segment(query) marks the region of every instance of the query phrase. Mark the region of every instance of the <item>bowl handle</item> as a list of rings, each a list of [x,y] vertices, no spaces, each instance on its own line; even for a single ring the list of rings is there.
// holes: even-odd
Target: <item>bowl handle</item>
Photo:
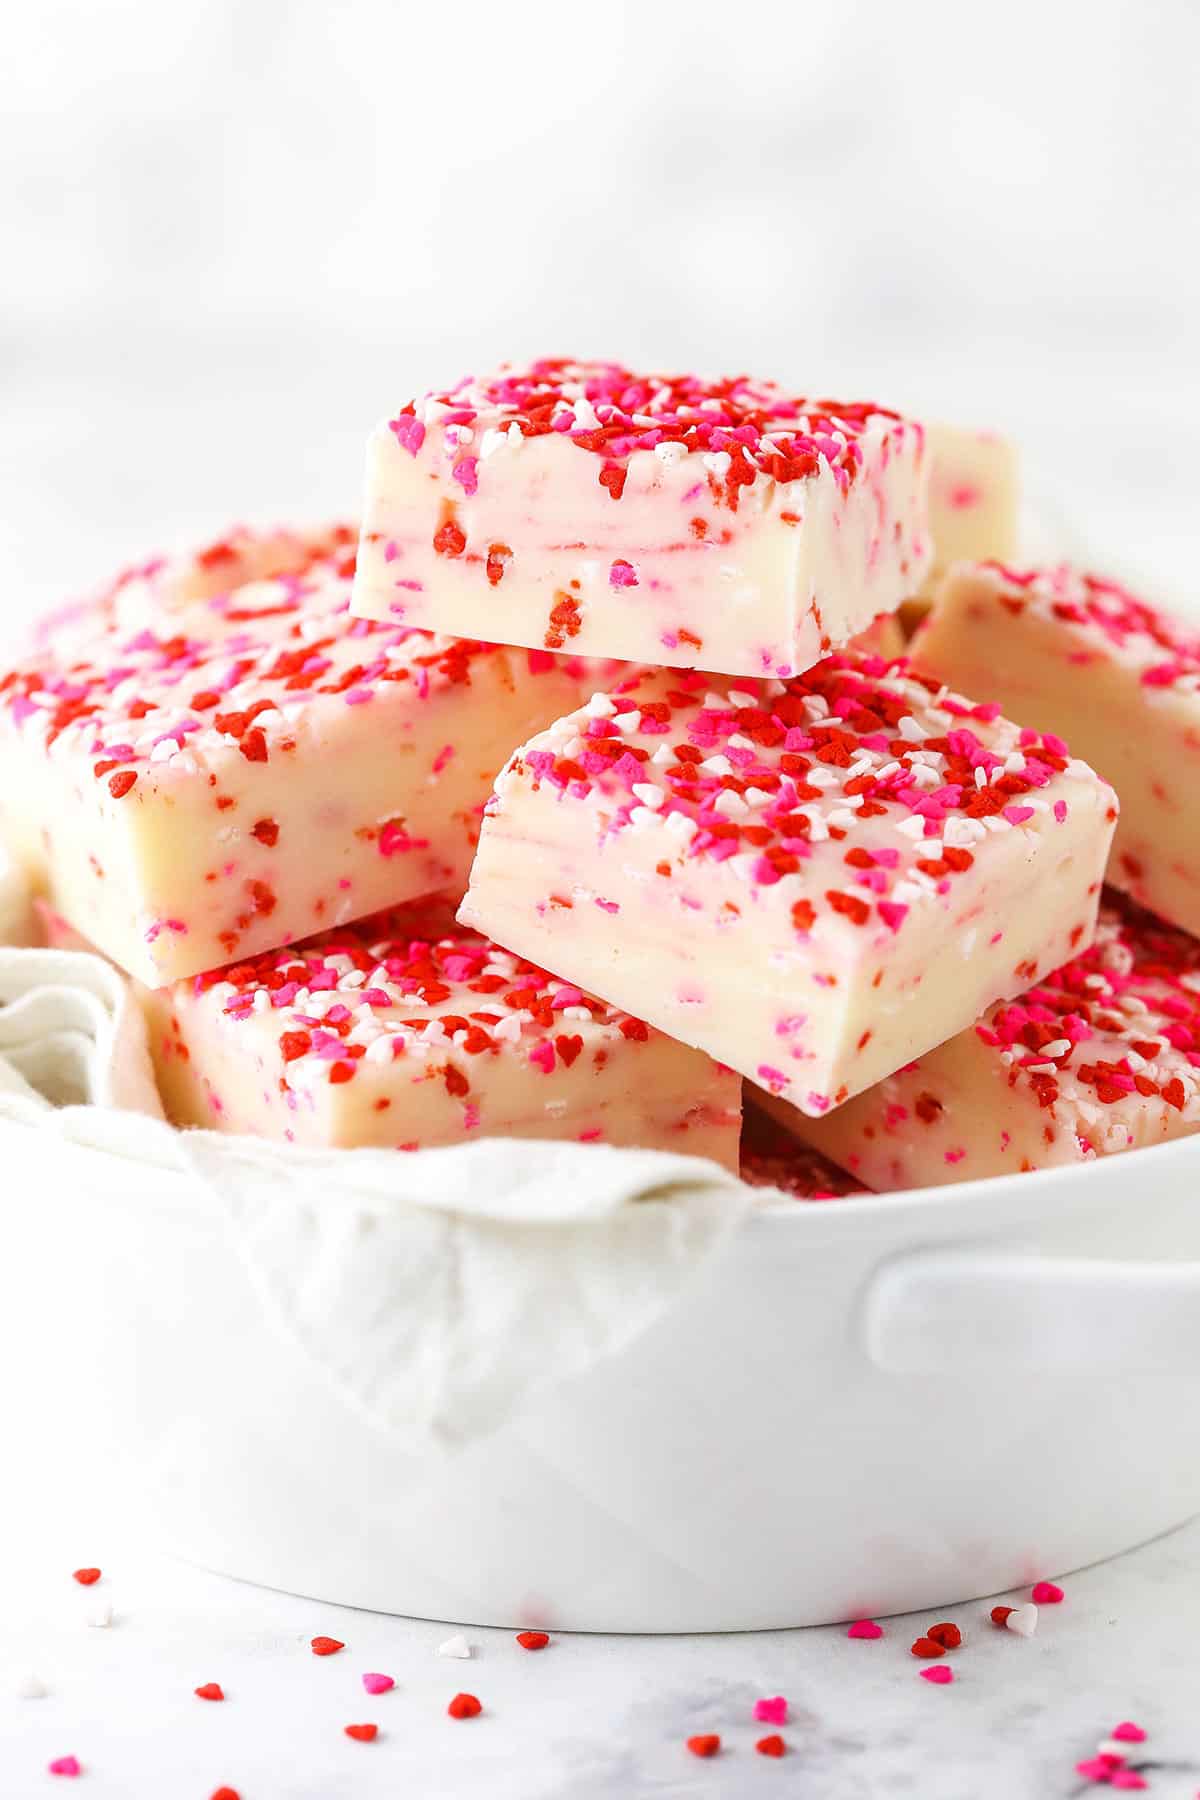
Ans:
[[[1083,1373],[1200,1372],[1200,1262],[1104,1261],[1014,1254],[946,1250],[910,1254],[884,1264],[868,1287],[862,1319],[866,1350],[878,1367],[895,1372],[952,1372],[966,1368],[1045,1369]]]

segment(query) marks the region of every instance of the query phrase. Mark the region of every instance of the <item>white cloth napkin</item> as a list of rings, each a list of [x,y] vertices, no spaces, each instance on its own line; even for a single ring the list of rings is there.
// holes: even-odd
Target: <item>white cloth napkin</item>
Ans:
[[[538,1388],[581,1372],[648,1328],[719,1251],[758,1196],[711,1162],[663,1153],[549,1142],[492,1140],[410,1154],[375,1150],[313,1151],[214,1133],[175,1130],[163,1120],[150,1068],[142,1015],[125,980],[101,958],[78,952],[0,947],[0,1123],[37,1135],[39,1180],[55,1180],[55,1140],[94,1150],[94,1203],[100,1205],[130,1162],[160,1167],[166,1180],[188,1183],[198,1204],[217,1209],[274,1323],[357,1411],[417,1449],[455,1449],[497,1428]]]

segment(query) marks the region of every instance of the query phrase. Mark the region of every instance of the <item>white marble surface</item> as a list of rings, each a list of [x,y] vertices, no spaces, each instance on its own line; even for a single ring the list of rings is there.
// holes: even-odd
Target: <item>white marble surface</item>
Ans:
[[[1134,1754],[1160,1800],[1192,1800],[1200,1788],[1200,1521],[1106,1565],[1064,1578],[1065,1603],[1042,1610],[1038,1634],[1027,1642],[991,1626],[984,1603],[946,1609],[965,1633],[950,1687],[924,1682],[908,1647],[925,1619],[889,1620],[881,1642],[849,1642],[841,1629],[685,1638],[556,1637],[543,1653],[524,1652],[506,1632],[467,1629],[473,1660],[449,1661],[434,1654],[452,1626],[345,1610],[249,1587],[168,1562],[108,1534],[99,1542],[81,1494],[64,1505],[54,1544],[6,1540],[0,1695],[0,1791],[10,1800],[46,1793],[48,1760],[72,1752],[86,1769],[77,1793],[123,1800],[205,1800],[223,1782],[246,1800],[364,1800],[410,1794],[424,1800],[740,1800],[743,1795],[789,1794],[828,1800],[920,1795],[922,1800],[1064,1800],[1083,1790],[1073,1768],[1120,1719],[1134,1718],[1150,1735]],[[755,1754],[754,1699],[782,1693],[790,1702],[786,1758],[774,1763]],[[722,1755],[701,1763],[684,1749],[686,1737],[703,1730],[722,1734]],[[477,1694],[485,1709],[479,1719],[453,1722],[444,1707],[459,1689]],[[15,1681],[32,1668],[51,1691],[38,1701],[13,1698]],[[85,1592],[68,1573],[80,1559],[105,1567],[103,1583]],[[368,1699],[358,1677],[367,1670],[393,1674],[395,1690]],[[345,1739],[344,1724],[376,1721],[381,1736],[369,1745]],[[308,1640],[319,1633],[344,1640],[341,1654],[314,1658]],[[88,1628],[84,1615],[102,1600],[114,1606],[111,1629]],[[193,1698],[194,1686],[217,1680],[228,1697],[222,1705]]]

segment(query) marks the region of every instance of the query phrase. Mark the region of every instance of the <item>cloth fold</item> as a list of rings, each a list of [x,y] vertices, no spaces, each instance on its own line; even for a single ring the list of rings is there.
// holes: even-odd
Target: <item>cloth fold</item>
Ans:
[[[0,946],[0,1128],[37,1135],[39,1180],[54,1182],[54,1142],[92,1149],[96,1205],[137,1165],[159,1168],[218,1218],[274,1324],[356,1411],[415,1450],[454,1450],[495,1430],[545,1385],[577,1375],[647,1330],[724,1247],[757,1196],[714,1163],[666,1153],[543,1141],[489,1140],[415,1153],[368,1150],[318,1151],[207,1132],[175,1130],[164,1121],[153,1080],[141,1011],[127,981],[100,957],[79,952]],[[16,883],[0,862],[0,893],[12,900]]]

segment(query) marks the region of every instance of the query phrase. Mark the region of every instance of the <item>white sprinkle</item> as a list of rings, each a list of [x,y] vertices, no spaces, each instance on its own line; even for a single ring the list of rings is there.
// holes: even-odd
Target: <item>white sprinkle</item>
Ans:
[[[615,714],[611,721],[612,727],[622,735],[632,736],[640,729],[641,715],[637,708],[624,712]]]
[[[650,759],[653,764],[664,766],[675,761],[675,752],[668,744],[663,743],[655,750]]]
[[[925,827],[925,821],[923,815],[913,814],[900,820],[896,824],[895,829],[900,833],[915,840],[924,839]]]
[[[473,1653],[470,1645],[462,1634],[456,1634],[437,1646],[436,1654],[443,1657],[459,1659],[470,1659]]]
[[[712,802],[713,810],[722,814],[727,817],[736,817],[750,811],[741,795],[730,789],[723,789]]]
[[[909,741],[914,742],[922,741],[930,734],[922,724],[910,714],[901,717],[898,728],[900,736]]]
[[[748,691],[731,688],[729,692],[729,702],[738,707],[756,708],[759,703],[757,694]]]
[[[522,1019],[516,1012],[501,1018],[497,1024],[491,1028],[494,1037],[503,1042],[513,1043],[520,1040],[522,1033]]]
[[[707,773],[719,776],[729,775],[733,773],[733,765],[727,757],[718,753],[702,761],[699,767]]]
[[[652,784],[638,782],[632,784],[631,790],[644,807],[648,808],[652,811],[657,811],[664,805],[665,796],[662,790]]]
[[[1059,1038],[1042,1046],[1041,1054],[1048,1058],[1056,1058],[1069,1053],[1072,1047],[1070,1038]]]
[[[655,446],[653,453],[665,467],[676,467],[688,453],[686,446],[676,441],[664,441]]]
[[[1035,1603],[1027,1603],[1012,1610],[1005,1620],[1005,1628],[1025,1638],[1032,1637],[1037,1630],[1039,1610]]]
[[[612,717],[618,710],[609,696],[603,693],[598,692],[593,695],[582,710],[592,717]]]
[[[87,1625],[91,1627],[103,1629],[110,1627],[113,1619],[113,1612],[111,1604],[107,1601],[99,1601],[90,1608],[85,1616]]]
[[[724,478],[731,466],[732,459],[729,453],[724,451],[703,453],[702,462],[705,468],[719,479]]]
[[[16,1698],[33,1700],[46,1697],[48,1689],[36,1674],[29,1672],[18,1678],[14,1687],[14,1693]]]
[[[695,834],[698,828],[694,820],[684,812],[673,811],[667,814],[667,829],[683,839],[688,839]]]

